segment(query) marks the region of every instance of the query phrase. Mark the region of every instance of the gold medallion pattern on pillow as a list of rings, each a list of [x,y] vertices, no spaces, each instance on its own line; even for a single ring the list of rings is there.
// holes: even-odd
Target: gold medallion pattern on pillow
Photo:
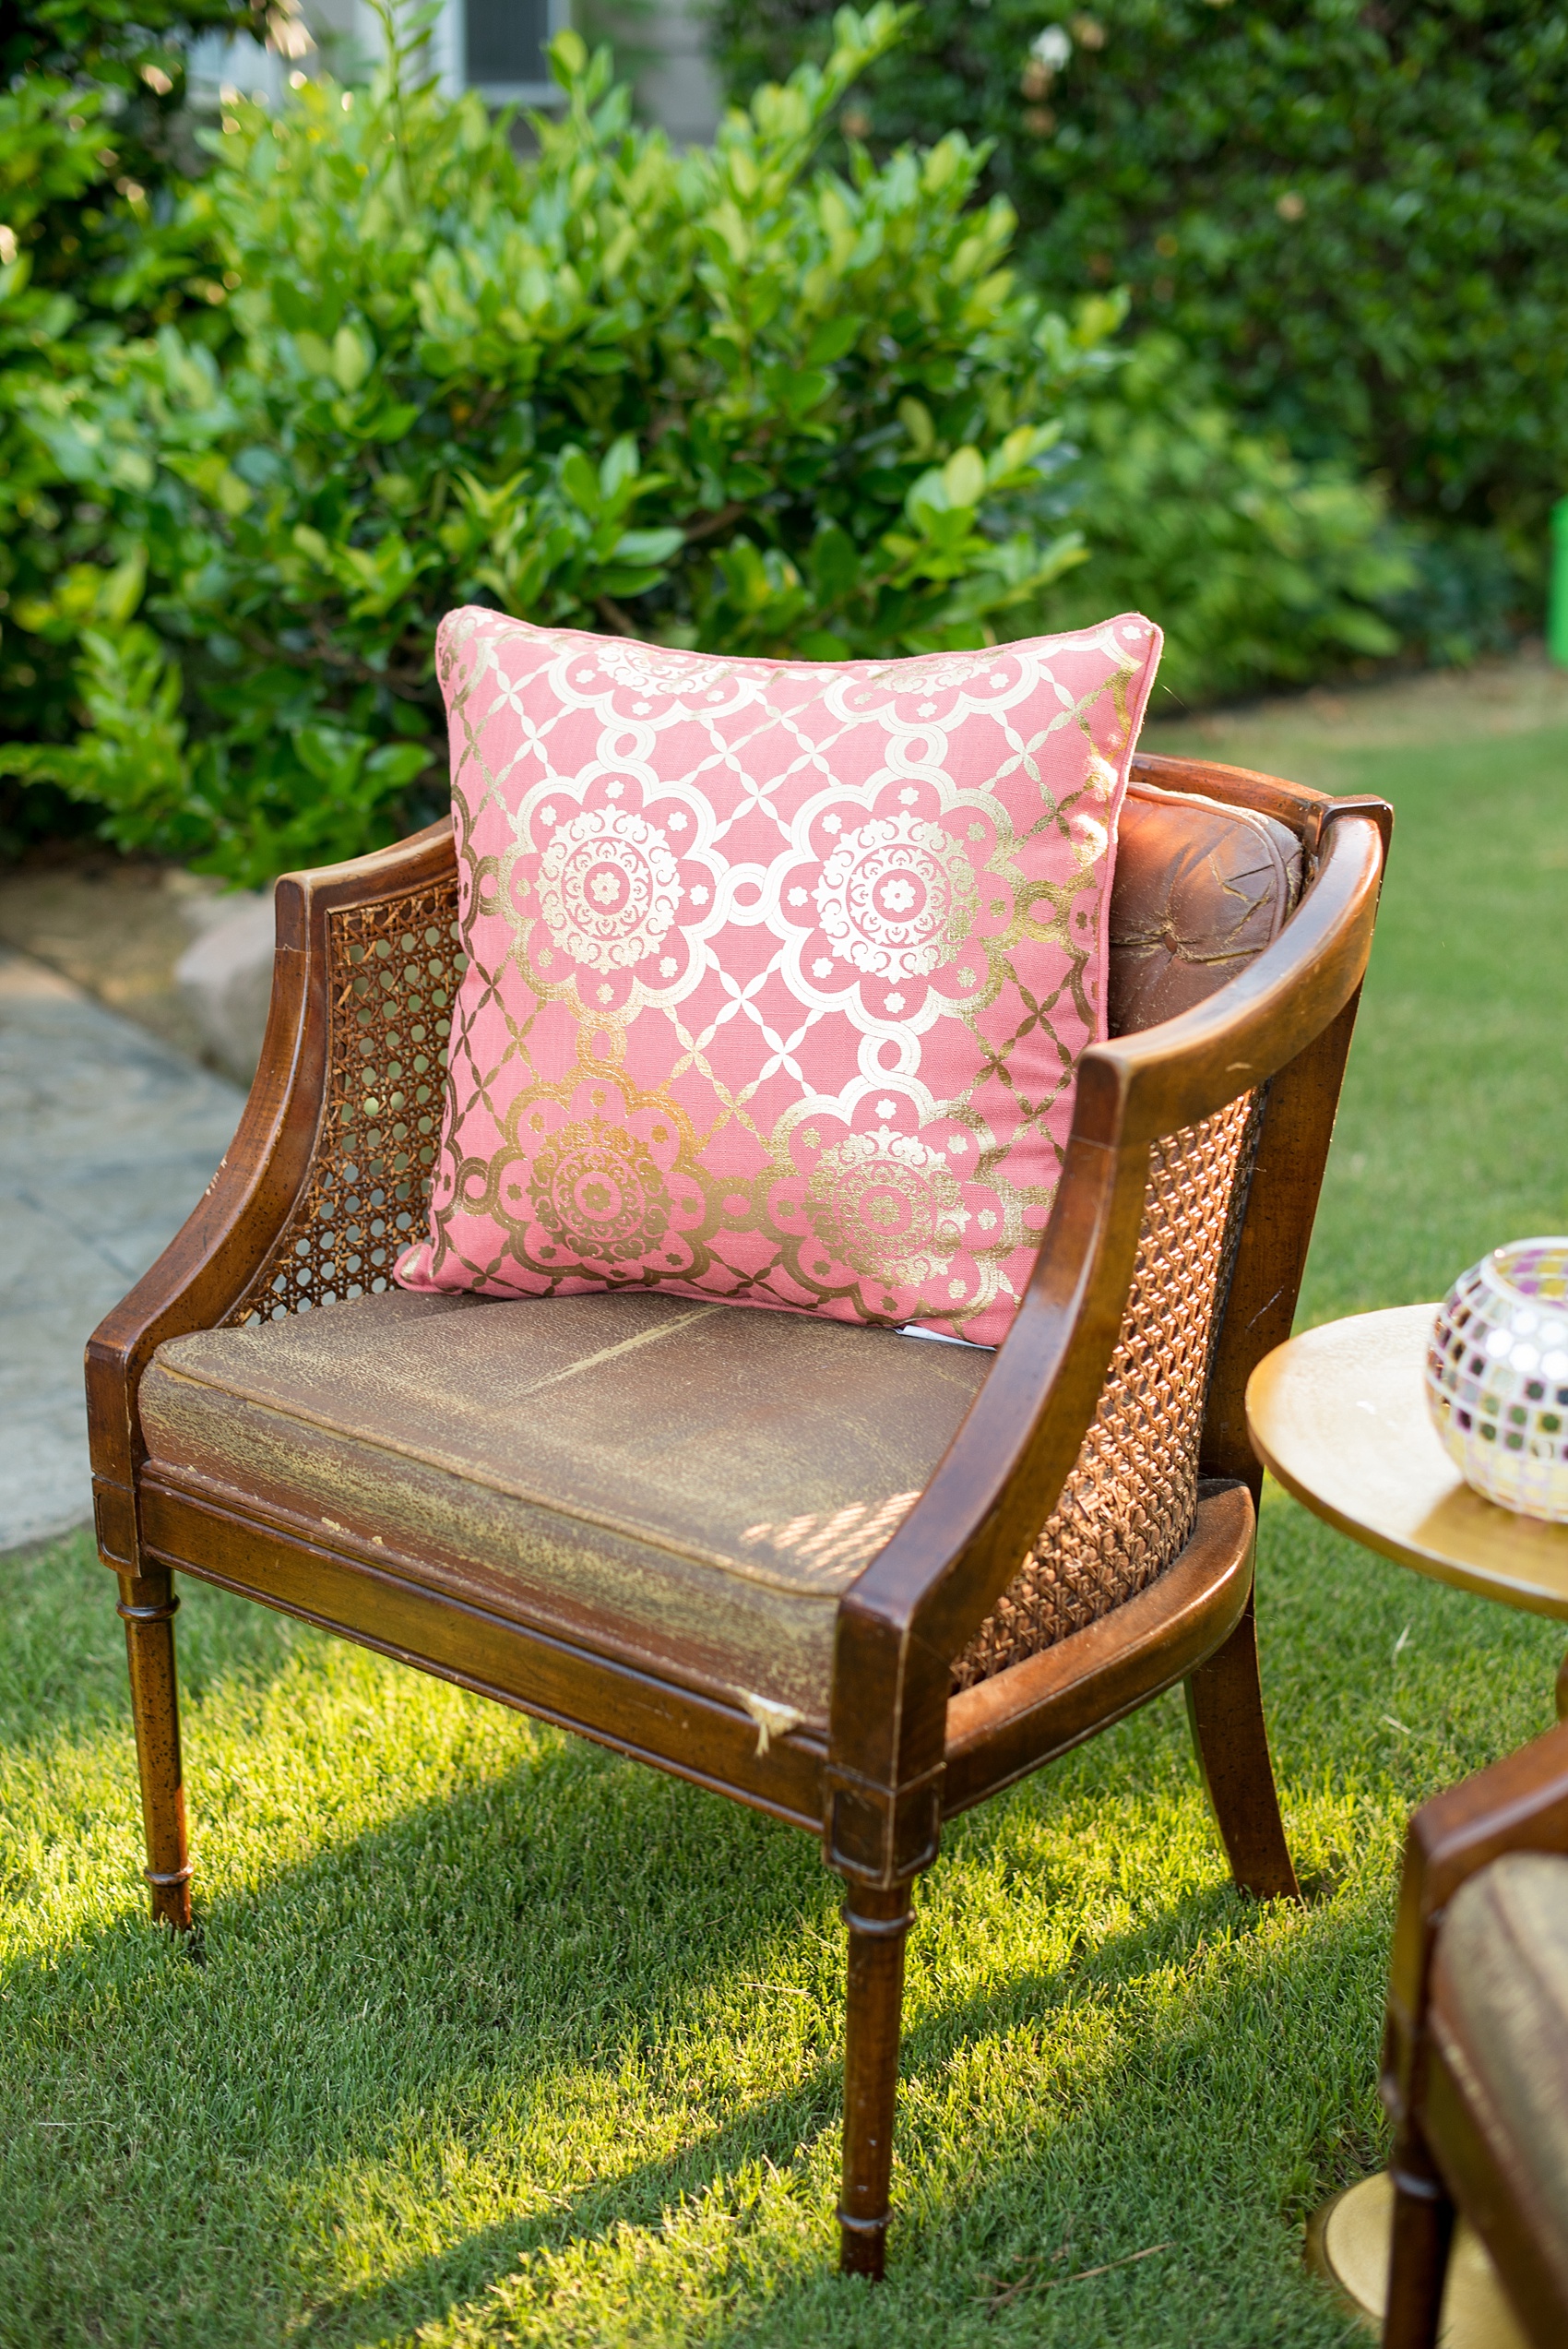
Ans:
[[[1134,614],[1061,638],[870,664],[729,660],[576,635],[469,610],[443,624],[438,662],[450,712],[465,972],[454,1024],[429,1235],[398,1267],[404,1283],[524,1296],[626,1283],[935,1330],[993,1344],[1015,1309],[1054,1196],[1081,1051],[1104,1031],[1105,923],[1115,816],[1158,648],[1158,631]]]

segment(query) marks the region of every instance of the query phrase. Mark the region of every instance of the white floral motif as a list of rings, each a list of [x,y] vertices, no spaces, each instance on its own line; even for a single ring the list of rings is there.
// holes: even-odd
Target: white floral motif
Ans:
[[[986,698],[998,692],[1011,693],[1027,681],[1025,670],[998,669],[995,650],[930,655],[914,660],[871,664],[845,678],[847,707],[862,712],[879,704],[897,706],[918,721],[929,721],[937,715],[941,697],[966,692]]]
[[[837,957],[866,973],[889,978],[926,977],[947,959],[969,932],[978,906],[978,889],[971,863],[944,830],[908,813],[879,817],[843,836],[825,864],[814,892],[820,921]]]
[[[599,670],[621,686],[663,695],[694,694],[711,681],[713,664],[711,660],[630,642],[606,642],[597,649]]]
[[[551,938],[577,962],[604,974],[631,967],[659,948],[674,923],[682,896],[675,862],[663,834],[633,811],[618,807],[585,809],[557,828],[540,857],[539,900]]]
[[[902,662],[877,664],[867,673],[878,684],[896,681],[907,695],[922,689],[928,693],[965,686],[982,678],[993,686],[1009,681],[1005,670],[993,677],[990,674],[995,663],[994,652],[985,650],[932,655]]]
[[[506,708],[519,717],[527,717],[527,698],[531,679],[526,676],[514,682],[497,666],[493,672],[499,697],[494,708]]]

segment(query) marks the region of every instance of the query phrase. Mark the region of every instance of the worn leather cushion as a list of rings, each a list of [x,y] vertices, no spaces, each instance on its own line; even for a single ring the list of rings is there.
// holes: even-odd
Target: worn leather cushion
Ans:
[[[1111,1036],[1141,1031],[1186,1010],[1217,990],[1277,937],[1299,894],[1301,876],[1301,842],[1287,827],[1261,814],[1135,781],[1129,787],[1121,812],[1110,914],[1108,1018]]]
[[[417,1580],[673,1670],[676,1677],[819,1723],[826,1715],[837,1597],[900,1523],[940,1459],[990,1366],[989,1353],[815,1318],[626,1293],[519,1302],[394,1293],[249,1328],[218,1330],[164,1342],[142,1380],[139,1403],[154,1475],[303,1530],[314,1541],[402,1564]]]
[[[1443,2052],[1484,2133],[1532,2181],[1535,2227],[1549,2231],[1541,2248],[1560,2274],[1568,2279],[1568,1857],[1525,1852],[1504,1856],[1469,1880],[1455,1896],[1441,1931],[1433,1978],[1434,2022]]]

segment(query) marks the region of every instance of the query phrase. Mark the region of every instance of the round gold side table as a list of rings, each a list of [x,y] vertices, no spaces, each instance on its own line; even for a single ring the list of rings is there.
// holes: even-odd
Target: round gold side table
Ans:
[[[1341,2299],[1372,2333],[1381,2333],[1386,2298],[1393,2200],[1393,2185],[1386,2172],[1378,2172],[1330,2200],[1309,2221],[1307,2242],[1308,2263],[1334,2287]],[[1439,2349],[1530,2349],[1507,2302],[1485,2247],[1463,2217],[1455,2227],[1445,2285]]]
[[[1420,1305],[1363,1315],[1306,1331],[1276,1350],[1254,1371],[1245,1398],[1250,1437],[1258,1457],[1289,1493],[1319,1516],[1400,1565],[1510,1605],[1568,1621],[1568,1528],[1517,1515],[1481,1497],[1465,1484],[1431,1425],[1423,1388],[1424,1356],[1437,1306]],[[1559,1714],[1565,1713],[1567,1665],[1558,1681]]]
[[[1306,1331],[1271,1353],[1253,1374],[1246,1398],[1250,1438],[1260,1460],[1295,1498],[1336,1527],[1404,1567],[1511,1605],[1568,1621],[1568,1528],[1515,1515],[1470,1491],[1444,1450],[1430,1420],[1422,1384],[1426,1346],[1437,1308],[1432,1303],[1363,1315]],[[1373,2331],[1382,2329],[1392,2195],[1386,2174],[1379,2172],[1324,2206],[1308,2227],[1308,2258]],[[1520,2349],[1523,2341],[1482,2246],[1467,2229],[1456,2242],[1444,2303],[1442,2349]],[[1567,1659],[1557,1681],[1558,1711],[1568,1718]]]

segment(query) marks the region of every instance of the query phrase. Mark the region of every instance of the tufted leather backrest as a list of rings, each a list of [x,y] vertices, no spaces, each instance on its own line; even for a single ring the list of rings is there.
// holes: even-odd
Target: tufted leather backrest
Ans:
[[[1142,1031],[1188,1009],[1208,996],[1273,941],[1297,901],[1302,878],[1301,841],[1284,824],[1253,811],[1134,780],[1127,790],[1121,815],[1110,914],[1109,1026],[1111,1036]]]

